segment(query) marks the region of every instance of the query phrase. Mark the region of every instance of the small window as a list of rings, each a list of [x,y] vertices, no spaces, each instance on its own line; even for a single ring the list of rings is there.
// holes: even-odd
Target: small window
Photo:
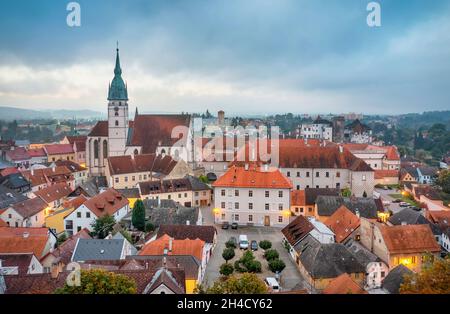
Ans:
[[[339,178],[340,176],[340,172],[338,172],[340,171],[336,172],[336,177]]]
[[[239,209],[239,202],[235,202],[235,207],[234,205],[235,209]]]
[[[235,190],[235,193],[234,193],[237,198],[239,195],[239,190]]]
[[[239,214],[235,214],[234,216],[235,220],[234,218],[235,221],[239,221]]]
[[[86,218],[90,218],[91,214],[90,216],[90,212],[86,212]]]
[[[278,194],[278,195],[281,199],[283,196],[283,191],[279,191]]]
[[[269,204],[267,202],[265,205],[265,210],[269,210],[270,208]]]
[[[115,183],[119,183],[119,177],[116,177],[115,179]]]
[[[265,191],[265,196],[267,199],[270,195],[269,191]]]
[[[225,190],[222,189],[221,192],[221,196],[225,196],[226,194]]]
[[[117,119],[115,122],[115,126],[119,126],[119,121]]]
[[[251,222],[253,222],[253,215],[249,215],[248,217],[248,221]]]
[[[290,177],[290,171],[287,172],[287,177]]]
[[[81,226],[78,226],[77,228],[77,232],[80,232],[81,230]]]
[[[278,221],[279,223],[283,223],[283,216],[278,216]]]
[[[329,178],[329,172],[326,172],[326,177]]]
[[[278,207],[278,208],[281,212],[283,209],[283,204],[280,203]]]
[[[249,203],[248,206],[249,209],[253,209],[253,203]]]
[[[300,172],[297,172],[296,175],[298,177],[300,177]]]
[[[77,218],[81,218],[81,212],[77,212]]]
[[[249,190],[249,197],[253,197],[253,191],[251,190]]]
[[[320,173],[318,172],[316,172],[316,177],[319,177],[320,175]]]
[[[306,172],[306,177],[308,177],[309,179],[310,175],[310,172],[308,172],[310,171]]]
[[[224,209],[225,209],[225,202],[221,202],[221,208]]]

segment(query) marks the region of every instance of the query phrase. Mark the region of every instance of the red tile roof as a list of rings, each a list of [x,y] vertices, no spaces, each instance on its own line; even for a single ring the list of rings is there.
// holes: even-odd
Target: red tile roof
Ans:
[[[72,190],[67,184],[63,183],[58,183],[44,189],[38,191],[34,193],[37,196],[35,197],[39,197],[43,200],[48,204],[49,204],[54,201],[61,199],[68,196],[72,191]]]
[[[281,230],[287,241],[293,246],[299,241],[309,234],[314,228],[314,226],[308,219],[303,216],[299,216],[296,218],[285,227]]]
[[[291,206],[306,206],[305,190],[293,190],[291,193]]]
[[[74,144],[76,152],[85,152],[86,150],[86,141],[76,141]]]
[[[92,238],[89,234],[89,230],[85,228],[70,237],[56,248],[53,252],[49,252],[44,258],[48,256],[48,255],[52,255],[60,260],[58,261],[66,264],[70,263],[71,259],[73,253],[78,239],[92,239]]]
[[[427,223],[422,225],[406,225],[390,226],[380,225],[379,229],[390,254],[400,254],[417,253],[432,252],[430,253],[440,252],[441,249],[435,238],[429,225]]]
[[[87,136],[81,135],[79,136],[67,136],[67,140],[68,140],[70,144],[74,144],[76,142],[86,142],[87,138]]]
[[[325,221],[325,225],[329,227],[335,234],[335,239],[337,243],[340,243],[347,239],[347,237],[359,227],[360,223],[360,219],[351,211],[343,205],[336,211]]]
[[[70,154],[75,153],[71,144],[52,144],[50,145],[46,145],[45,144],[44,149],[48,156],[49,155],[57,155]]]
[[[29,181],[30,181],[32,186],[36,186],[49,183],[49,184],[56,183],[61,183],[73,180],[74,179],[70,169],[64,166],[57,166],[53,168],[47,168],[37,169],[31,170],[21,171],[22,175]]]
[[[6,177],[7,176],[11,174],[19,173],[20,171],[15,167],[10,167],[6,168],[0,171],[0,176]]]
[[[13,161],[17,161],[28,160],[30,159],[30,156],[25,148],[21,147],[16,147],[12,150],[10,150],[6,152],[6,156]]]
[[[142,154],[133,156],[128,155],[126,156],[116,156],[108,158],[109,168],[111,175],[125,174],[143,172],[155,172],[165,174],[169,174],[173,169],[177,163],[170,155]]]
[[[142,249],[139,253],[139,255],[163,255],[166,248],[168,250],[167,255],[190,255],[195,257],[201,261],[203,256],[203,252],[205,241],[198,239],[191,240],[191,239],[176,240],[167,235],[163,235],[163,236],[144,245]],[[170,251],[170,241],[172,247]]]
[[[347,273],[344,273],[332,280],[328,285],[322,292],[324,294],[368,294],[368,292],[362,289]]]
[[[108,137],[108,121],[98,121],[91,131],[88,135],[90,137]]]
[[[142,153],[147,154],[156,152],[156,148],[160,145],[165,146],[171,146],[180,138],[172,138],[172,133],[176,127],[182,126],[189,127],[190,123],[190,115],[137,115],[134,120],[132,134],[129,146],[142,146]]]
[[[29,153],[30,157],[46,157],[47,155],[44,149],[45,148],[38,148],[34,149],[29,149],[28,151],[28,155]]]
[[[47,228],[24,228],[20,227],[16,228],[8,227],[0,227],[0,253],[34,253],[39,260],[43,256],[49,236],[49,232]]]
[[[27,218],[32,216],[42,211],[47,207],[47,203],[37,196],[36,198],[26,200],[22,202],[17,203],[11,206],[14,210],[24,218]]]
[[[8,253],[6,254],[0,254],[0,259],[2,262],[2,266],[5,267],[17,267],[18,269],[18,275],[24,275],[28,273],[31,262],[34,255],[33,253],[23,253],[15,254],[17,253],[10,254],[12,253]]]
[[[86,170],[86,168],[75,162],[68,160],[58,160],[54,163],[58,166],[61,167],[65,166],[66,167],[72,172],[77,172]]]
[[[3,221],[0,217],[0,227],[9,227],[5,221]],[[2,212],[3,211],[0,211],[0,215]]]
[[[128,199],[119,193],[119,192],[112,188],[111,188],[99,194],[84,202],[84,206],[91,210],[97,217],[101,217],[107,214],[112,216],[115,213],[120,209],[129,204]]]
[[[374,175],[375,179],[382,179],[388,177],[399,177],[399,171],[397,170],[375,170],[375,174]]]
[[[226,173],[219,178],[213,185],[215,187],[237,187],[260,188],[287,189],[292,189],[292,184],[277,168],[269,168],[266,172],[263,167],[259,167],[254,165],[250,165],[247,171],[244,167],[239,167],[233,166],[228,169]]]

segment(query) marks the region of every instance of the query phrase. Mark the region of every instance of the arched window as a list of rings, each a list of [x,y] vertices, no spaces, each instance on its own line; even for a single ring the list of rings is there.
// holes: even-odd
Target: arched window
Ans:
[[[98,140],[94,140],[94,158],[97,159],[99,158],[99,147]]]
[[[117,112],[115,112],[115,116],[119,116],[119,113]]]
[[[138,149],[135,149],[134,151],[134,155],[138,155],[139,151],[138,153]]]
[[[115,122],[115,126],[119,126],[119,121],[117,119]]]
[[[165,149],[162,149],[161,152],[161,154],[166,154],[166,153]]]
[[[104,159],[108,158],[108,145],[107,140],[104,140],[103,143],[103,158],[106,158]]]

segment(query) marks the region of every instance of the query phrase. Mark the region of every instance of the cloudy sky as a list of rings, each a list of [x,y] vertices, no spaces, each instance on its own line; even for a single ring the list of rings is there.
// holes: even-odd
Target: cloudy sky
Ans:
[[[368,0],[160,0],[78,0],[81,7],[81,27],[69,28],[66,23],[68,0],[5,0],[1,2],[0,19],[0,106],[42,109],[52,108],[106,110],[107,85],[113,76],[116,42],[119,41],[123,76],[128,85],[131,109],[138,105],[141,112],[191,112],[224,110],[228,113],[265,113],[282,112],[305,113],[330,113],[355,112],[388,114],[450,109],[450,0],[379,0],[382,8],[382,27],[369,29],[366,22]]]

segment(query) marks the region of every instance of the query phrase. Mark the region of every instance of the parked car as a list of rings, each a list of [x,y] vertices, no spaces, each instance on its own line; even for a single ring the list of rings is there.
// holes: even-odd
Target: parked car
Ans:
[[[413,210],[417,211],[421,211],[422,209],[418,207],[414,206],[409,207]]]
[[[388,187],[387,186],[383,186],[384,191],[385,190],[388,190]]]
[[[235,245],[235,247],[237,247],[237,243],[238,245],[237,240],[236,238],[232,236],[231,238],[230,236],[229,242],[233,242]]]
[[[234,222],[231,224],[231,229],[237,229],[238,227],[238,223]]]
[[[281,290],[281,288],[276,278],[272,277],[266,277],[264,281],[270,292],[280,292]]]
[[[250,243],[250,247],[252,251],[257,251],[258,249],[258,242],[256,240],[252,240]]]
[[[404,202],[400,202],[399,205],[401,207],[407,207],[410,205],[408,203]]]
[[[396,199],[391,202],[395,203],[401,203],[401,200],[400,199]]]
[[[229,223],[227,222],[223,222],[222,225],[222,229],[228,229],[229,227]]]
[[[239,245],[240,249],[248,249],[249,245],[249,243],[247,235],[240,235],[239,238]]]

